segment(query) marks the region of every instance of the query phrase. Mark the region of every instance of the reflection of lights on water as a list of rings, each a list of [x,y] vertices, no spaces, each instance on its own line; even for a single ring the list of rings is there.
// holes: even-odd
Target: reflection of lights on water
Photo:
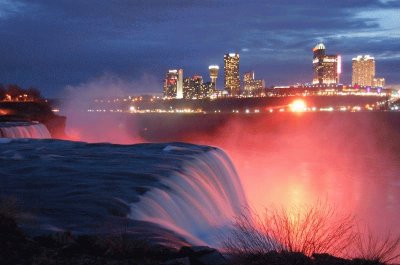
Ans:
[[[300,99],[298,99],[294,101],[293,100],[292,104],[288,105],[290,106],[290,110],[293,112],[303,112],[307,110],[307,107],[305,101]]]

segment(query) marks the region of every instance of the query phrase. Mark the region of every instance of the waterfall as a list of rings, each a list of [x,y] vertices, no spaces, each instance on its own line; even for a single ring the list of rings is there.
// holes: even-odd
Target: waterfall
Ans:
[[[105,143],[90,144],[82,142],[61,141],[52,139],[46,140],[29,139],[21,141],[3,138],[0,153],[1,182],[0,191],[6,196],[12,196],[20,199],[24,209],[35,217],[35,222],[24,222],[24,229],[34,235],[38,235],[56,231],[70,231],[75,235],[86,234],[130,232],[151,242],[176,246],[185,244],[219,246],[221,233],[228,232],[234,219],[247,205],[246,198],[239,179],[234,167],[226,154],[219,148],[181,143],[149,143],[130,145],[117,145]]]
[[[161,178],[161,187],[154,188],[142,195],[140,201],[131,205],[130,218],[153,223],[172,231],[183,237],[191,244],[217,246],[219,240],[218,235],[229,229],[234,217],[240,214],[244,207],[247,207],[247,202],[238,176],[230,160],[222,150],[216,148],[206,152],[194,155],[188,159],[187,154],[183,161],[181,172],[175,171],[171,177]],[[163,150],[169,153],[175,151],[174,147],[168,146]],[[182,149],[177,147],[176,152]]]
[[[37,122],[4,122],[0,124],[0,138],[27,138],[44,139],[51,138],[51,136],[45,125]]]

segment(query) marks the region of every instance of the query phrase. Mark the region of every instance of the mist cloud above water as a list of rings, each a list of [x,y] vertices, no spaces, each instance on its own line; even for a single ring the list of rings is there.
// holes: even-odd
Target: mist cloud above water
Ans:
[[[141,79],[130,82],[126,81],[115,75],[111,74],[107,74],[77,86],[68,86],[65,90],[65,96],[66,100],[62,108],[62,114],[67,116],[67,125],[66,132],[70,139],[74,140],[92,142],[106,142],[124,144],[130,144],[140,142],[140,137],[127,127],[129,123],[126,115],[103,113],[100,116],[86,111],[93,105],[94,99],[110,99],[126,97],[130,95],[139,93],[146,88],[157,85],[155,78],[149,75],[144,75]],[[115,108],[115,106],[110,106],[110,108]]]

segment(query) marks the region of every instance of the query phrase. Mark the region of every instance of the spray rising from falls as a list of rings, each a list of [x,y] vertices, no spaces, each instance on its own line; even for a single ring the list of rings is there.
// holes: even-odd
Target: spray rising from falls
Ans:
[[[0,124],[0,138],[26,138],[45,139],[52,138],[46,126],[40,123],[34,122],[5,122]]]
[[[243,208],[248,205],[238,176],[231,162],[225,153],[219,149],[214,149],[207,152],[193,154],[185,154],[182,160],[181,170],[173,172],[170,177],[161,179],[161,186],[153,189],[143,195],[138,203],[132,204],[130,218],[155,223],[182,236],[192,244],[216,245],[218,240],[217,235],[225,229],[229,229],[232,219],[239,214]],[[186,148],[170,146],[164,147],[164,152],[177,156]]]

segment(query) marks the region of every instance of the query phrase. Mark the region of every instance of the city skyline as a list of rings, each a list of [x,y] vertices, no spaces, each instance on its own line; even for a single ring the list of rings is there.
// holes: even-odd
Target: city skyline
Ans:
[[[343,83],[351,83],[351,59],[360,54],[372,54],[379,63],[376,70],[387,81],[388,85],[399,84],[400,52],[398,48],[399,26],[396,19],[400,9],[400,1],[348,1],[341,3],[326,0],[322,6],[318,1],[293,2],[289,1],[213,1],[191,1],[187,2],[173,1],[166,6],[162,0],[124,2],[102,1],[57,1],[39,0],[34,3],[26,0],[0,2],[0,36],[2,60],[0,67],[0,83],[16,83],[24,87],[34,86],[42,90],[45,96],[61,96],[66,86],[79,86],[108,74],[116,76],[134,86],[132,92],[158,93],[161,78],[170,67],[183,68],[189,77],[195,74],[207,76],[207,67],[212,64],[224,65],[219,56],[229,51],[241,54],[241,71],[256,71],[258,78],[263,79],[270,85],[278,85],[308,82],[312,76],[310,72],[309,53],[315,43],[324,42],[331,51],[339,51],[343,59],[343,74],[341,78]],[[148,76],[154,82],[148,82],[145,89],[142,85]],[[222,87],[223,80],[219,77],[217,86]],[[287,77],[286,72],[294,73]],[[203,69],[200,73],[195,69]]]

